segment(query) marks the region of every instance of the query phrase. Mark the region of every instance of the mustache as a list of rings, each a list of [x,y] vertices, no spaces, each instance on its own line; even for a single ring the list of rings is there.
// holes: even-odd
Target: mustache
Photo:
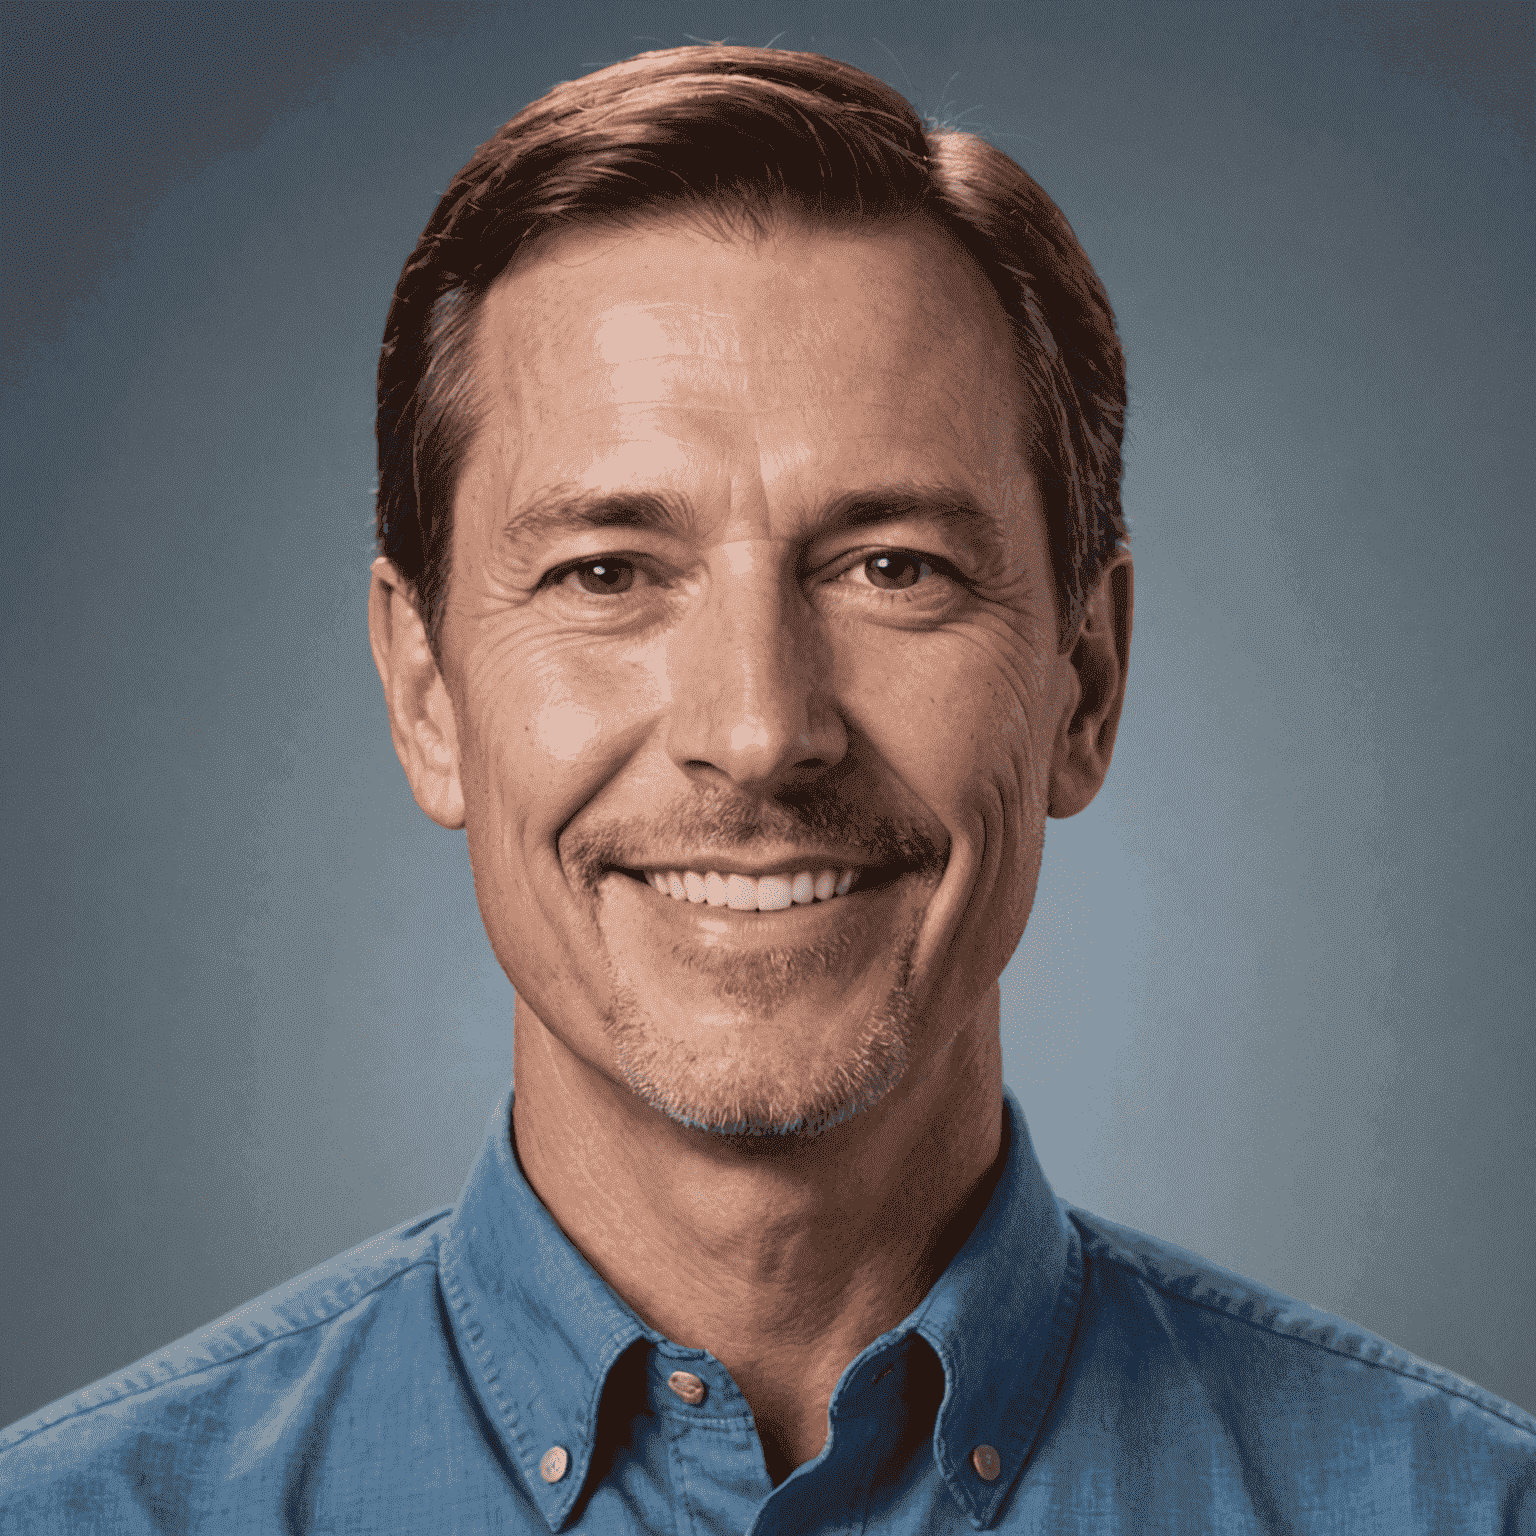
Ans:
[[[753,798],[712,785],[688,800],[641,819],[599,820],[568,830],[560,839],[561,858],[580,886],[591,892],[608,869],[637,867],[672,849],[731,851],[740,854],[750,853],[754,846],[808,842],[860,850],[862,861],[872,866],[895,867],[937,877],[943,871],[948,855],[948,837],[941,843],[924,826],[848,800],[836,784],[817,784],[801,789],[783,790],[771,798]]]

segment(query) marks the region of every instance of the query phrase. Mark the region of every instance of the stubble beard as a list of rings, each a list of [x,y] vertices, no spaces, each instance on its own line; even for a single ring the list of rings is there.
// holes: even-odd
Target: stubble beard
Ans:
[[[784,1052],[742,1050],[711,1056],[650,1013],[637,990],[609,967],[612,1004],[603,1021],[625,1082],[642,1101],[680,1125],[722,1137],[804,1141],[815,1138],[877,1104],[905,1076],[919,1009],[912,988],[912,963],[923,923],[919,912],[891,949],[893,979],[882,1001],[866,1011],[845,1047],[810,1071],[801,1060],[786,1060]],[[740,1009],[740,1029],[751,1031],[754,1019],[768,1021],[802,984],[836,975],[847,958],[848,943],[832,941],[723,962],[678,948],[671,957],[676,964],[709,977],[716,998]]]

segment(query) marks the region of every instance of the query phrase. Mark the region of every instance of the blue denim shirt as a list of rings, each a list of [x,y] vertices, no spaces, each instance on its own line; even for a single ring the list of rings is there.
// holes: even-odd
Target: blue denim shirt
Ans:
[[[719,1533],[1170,1532],[1530,1533],[1536,1530],[1536,1419],[1509,1403],[1358,1328],[1149,1238],[1058,1203],[1042,1177],[1017,1102],[1007,1097],[1005,1169],[975,1230],[918,1309],[848,1364],[830,1400],[828,1440],[819,1456],[773,1487],[748,1405],[720,1363],[649,1329],[580,1257],[525,1182],[512,1149],[509,1096],[502,1102],[458,1205],[382,1234],[125,1370],[38,1412],[0,1435],[0,1528],[9,1532],[613,1532]],[[679,1370],[704,1386],[698,1402],[668,1386]]]

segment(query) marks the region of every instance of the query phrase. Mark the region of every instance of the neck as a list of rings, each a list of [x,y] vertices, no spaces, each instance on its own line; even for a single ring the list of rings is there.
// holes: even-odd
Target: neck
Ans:
[[[872,1109],[815,1138],[726,1139],[676,1125],[567,1049],[519,999],[516,1016],[514,1129],[519,1160],[532,1188],[579,1251],[643,1320],[678,1344],[709,1351],[730,1372],[753,1411],[774,1482],[817,1453],[825,1440],[830,1393],[848,1362],[920,1303],[978,1219],[998,1161],[1002,1112],[998,996],[995,986],[979,1017],[954,1032],[950,1045],[920,1080],[905,1079]]]

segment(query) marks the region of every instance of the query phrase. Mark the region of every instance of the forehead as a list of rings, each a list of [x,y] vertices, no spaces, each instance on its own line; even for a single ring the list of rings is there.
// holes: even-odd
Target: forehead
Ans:
[[[846,489],[836,481],[963,481],[987,500],[990,481],[1018,476],[1020,391],[1007,319],[985,276],[960,246],[927,219],[849,229],[785,224],[758,235],[733,238],[695,228],[680,218],[658,218],[627,230],[577,228],[542,242],[493,286],[480,313],[477,366],[490,442],[509,499],[558,483],[613,490],[646,479],[719,484],[740,492],[744,482],[804,500]]]

